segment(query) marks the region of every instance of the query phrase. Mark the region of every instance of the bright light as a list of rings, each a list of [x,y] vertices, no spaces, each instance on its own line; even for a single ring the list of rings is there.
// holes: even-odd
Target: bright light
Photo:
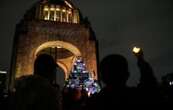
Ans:
[[[56,9],[52,7],[52,8],[49,9],[52,11],[54,11]]]
[[[90,77],[89,79],[92,80],[94,79]]]
[[[136,47],[134,47],[133,50],[134,53],[139,53],[141,49]]]
[[[78,58],[77,62],[81,62],[80,58],[79,60]]]
[[[62,48],[62,46],[58,45],[57,48]]]
[[[49,20],[46,16],[44,19],[45,20]]]
[[[68,10],[68,14],[71,14],[73,12],[69,11]]]
[[[171,87],[173,85],[173,81],[170,81],[169,84]]]
[[[7,71],[0,71],[0,74],[7,74]]]
[[[71,4],[66,1],[64,2],[71,8],[73,8]]]
[[[64,10],[63,8],[62,12],[66,12],[65,8]]]
[[[60,11],[60,8],[56,8],[57,11]]]
[[[48,8],[44,8],[44,11],[48,11],[49,9]]]
[[[88,94],[89,98],[91,95],[91,93],[89,91]]]

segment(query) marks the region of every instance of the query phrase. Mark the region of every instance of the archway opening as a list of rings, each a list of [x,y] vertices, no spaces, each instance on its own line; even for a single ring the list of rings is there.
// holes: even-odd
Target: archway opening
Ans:
[[[46,42],[40,45],[36,50],[34,54],[35,55],[35,59],[39,54],[47,54],[52,56],[60,68],[57,68],[56,78],[55,79],[56,83],[60,85],[61,86],[63,86],[64,82],[69,76],[71,69],[72,68],[75,57],[80,56],[81,56],[81,54],[78,48],[75,46],[67,42],[61,41],[48,41],[50,42]]]

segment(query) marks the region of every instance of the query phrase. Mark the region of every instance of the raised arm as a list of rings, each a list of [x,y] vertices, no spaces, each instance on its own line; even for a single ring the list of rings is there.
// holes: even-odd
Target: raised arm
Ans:
[[[158,83],[157,82],[156,78],[155,78],[153,70],[149,63],[144,59],[144,55],[142,49],[141,49],[137,52],[133,52],[137,59],[137,64],[139,68],[141,75],[140,82],[138,86],[141,87],[148,87],[146,88],[156,87]]]

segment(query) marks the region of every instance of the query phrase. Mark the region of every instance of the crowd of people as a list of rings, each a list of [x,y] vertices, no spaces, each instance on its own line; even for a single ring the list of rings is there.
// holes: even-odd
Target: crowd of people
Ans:
[[[148,62],[144,58],[143,52],[142,51],[134,55],[137,57],[137,64],[139,68],[141,76],[140,81],[137,87],[128,87],[126,84],[128,79],[130,75],[128,67],[128,63],[125,57],[121,55],[117,54],[112,54],[107,56],[101,61],[100,66],[100,77],[102,81],[103,81],[105,85],[100,92],[91,96],[88,96],[87,91],[77,89],[73,88],[64,88],[61,90],[58,84],[54,81],[56,69],[58,66],[54,60],[50,55],[44,54],[39,55],[35,61],[34,66],[34,74],[30,76],[24,76],[16,80],[15,87],[15,91],[9,93],[8,95],[1,105],[0,109],[5,107],[5,110],[9,110],[13,109],[18,110],[95,110],[104,109],[102,110],[110,109],[114,109],[120,105],[122,107],[120,108],[127,107],[126,105],[141,104],[145,105],[150,104],[154,105],[157,104],[172,104],[171,99],[173,99],[173,86],[166,82],[161,85],[158,82],[155,77],[152,69]]]

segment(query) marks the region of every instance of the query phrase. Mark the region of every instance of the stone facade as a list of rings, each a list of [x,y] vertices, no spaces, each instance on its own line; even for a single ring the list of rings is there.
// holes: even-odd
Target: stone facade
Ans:
[[[15,78],[20,77],[24,75],[28,75],[33,74],[33,66],[36,56],[36,51],[39,46],[47,42],[49,42],[62,41],[70,44],[76,47],[80,52],[82,57],[83,57],[86,64],[88,70],[92,73],[94,78],[97,79],[97,50],[97,42],[92,30],[89,24],[87,23],[80,23],[76,24],[70,23],[66,23],[50,21],[35,19],[29,19],[24,18],[16,27],[16,34],[14,39],[13,50],[12,61],[11,66],[10,83],[14,82]]]

